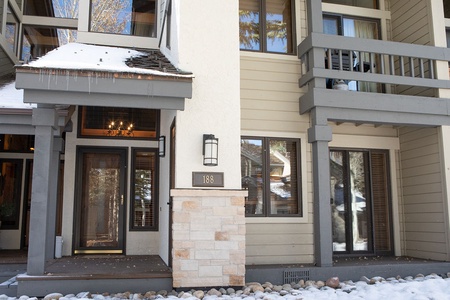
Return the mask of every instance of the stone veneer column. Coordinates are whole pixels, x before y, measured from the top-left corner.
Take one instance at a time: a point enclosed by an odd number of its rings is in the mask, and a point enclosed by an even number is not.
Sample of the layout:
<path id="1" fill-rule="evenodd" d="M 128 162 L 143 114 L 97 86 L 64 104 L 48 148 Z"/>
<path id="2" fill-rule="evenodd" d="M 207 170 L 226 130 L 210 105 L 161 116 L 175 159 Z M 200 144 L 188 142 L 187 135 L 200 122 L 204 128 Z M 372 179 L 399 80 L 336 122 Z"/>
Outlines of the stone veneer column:
<path id="1" fill-rule="evenodd" d="M 172 252 L 173 284 L 174 288 L 185 287 L 232 286 L 242 286 L 245 282 L 245 218 L 244 199 L 248 192 L 239 190 L 191 190 L 175 189 L 170 192 L 173 199 L 173 223 L 172 227 L 173 247 Z"/>

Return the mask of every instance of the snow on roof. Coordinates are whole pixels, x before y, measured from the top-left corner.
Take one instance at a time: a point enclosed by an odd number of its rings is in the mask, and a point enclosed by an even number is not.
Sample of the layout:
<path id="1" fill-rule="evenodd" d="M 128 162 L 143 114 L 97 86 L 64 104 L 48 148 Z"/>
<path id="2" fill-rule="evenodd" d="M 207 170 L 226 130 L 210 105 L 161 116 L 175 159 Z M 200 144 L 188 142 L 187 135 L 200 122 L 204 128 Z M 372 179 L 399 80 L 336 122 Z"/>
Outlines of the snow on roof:
<path id="1" fill-rule="evenodd" d="M 192 73 L 183 72 L 175 68 L 158 50 L 148 51 L 140 51 L 124 48 L 101 46 L 77 43 L 69 43 L 51 51 L 34 61 L 22 66 L 27 67 L 45 69 L 82 70 L 109 72 L 115 72 L 132 73 L 162 76 L 193 78 Z M 157 62 L 158 68 L 148 65 L 147 67 L 141 64 L 139 67 L 131 67 L 130 61 L 144 56 L 149 62 Z M 151 55 L 152 51 L 159 55 Z"/>
<path id="2" fill-rule="evenodd" d="M 23 96 L 24 92 L 23 89 L 16 89 L 15 86 L 15 81 L 8 83 L 0 88 L 0 108 L 25 109 L 31 109 L 37 105 L 35 104 L 31 104 L 23 103 Z"/>

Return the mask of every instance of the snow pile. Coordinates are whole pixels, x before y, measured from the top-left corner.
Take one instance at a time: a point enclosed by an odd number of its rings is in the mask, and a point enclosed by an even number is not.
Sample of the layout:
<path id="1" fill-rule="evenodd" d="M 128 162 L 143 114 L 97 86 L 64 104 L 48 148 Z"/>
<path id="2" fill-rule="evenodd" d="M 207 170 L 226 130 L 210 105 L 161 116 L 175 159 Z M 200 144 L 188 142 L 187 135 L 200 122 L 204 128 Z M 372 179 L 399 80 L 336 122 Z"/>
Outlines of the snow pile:
<path id="1" fill-rule="evenodd" d="M 32 107 L 36 107 L 36 105 L 35 104 L 31 105 L 29 104 L 23 103 L 23 97 L 24 91 L 21 89 L 16 89 L 15 86 L 15 82 L 11 82 L 2 87 L 0 87 L 0 108 L 4 108 L 27 109 L 31 109 Z"/>
<path id="2" fill-rule="evenodd" d="M 42 57 L 23 66 L 27 67 L 47 69 L 76 70 L 102 71 L 107 72 L 119 72 L 145 74 L 165 76 L 184 77 L 194 77 L 191 75 L 186 75 L 174 74 L 151 69 L 137 68 L 132 68 L 124 64 L 128 59 L 145 55 L 145 53 L 130 49 L 114 47 L 92 45 L 77 43 L 70 43 L 61 46 L 49 52 Z"/>
<path id="3" fill-rule="evenodd" d="M 157 292 L 151 291 L 144 294 L 136 294 L 128 292 L 113 294 L 106 293 L 102 294 L 92 294 L 88 292 L 81 292 L 77 294 L 64 295 L 57 293 L 52 293 L 46 296 L 43 300 L 86 300 L 90 299 L 99 300 L 113 300 L 126 299 L 139 300 L 143 299 L 156 300 L 168 299 L 173 300 L 181 299 L 186 300 L 217 300 L 221 299 L 228 300 L 299 300 L 358 299 L 377 300 L 381 299 L 398 300 L 413 300 L 432 299 L 441 300 L 450 299 L 450 278 L 446 278 L 433 274 L 426 276 L 420 274 L 415 277 L 395 278 L 387 278 L 376 277 L 369 279 L 363 276 L 359 282 L 348 281 L 340 283 L 337 277 L 331 278 L 325 282 L 321 281 L 301 281 L 297 283 L 281 285 L 273 285 L 267 282 L 263 284 L 257 283 L 248 283 L 242 290 L 226 289 L 222 288 L 218 290 L 214 288 L 208 291 L 194 290 L 177 292 L 177 291 L 168 292 L 163 290 Z M 25 296 L 18 298 L 1 295 L 0 300 L 21 300 L 38 299 Z"/>

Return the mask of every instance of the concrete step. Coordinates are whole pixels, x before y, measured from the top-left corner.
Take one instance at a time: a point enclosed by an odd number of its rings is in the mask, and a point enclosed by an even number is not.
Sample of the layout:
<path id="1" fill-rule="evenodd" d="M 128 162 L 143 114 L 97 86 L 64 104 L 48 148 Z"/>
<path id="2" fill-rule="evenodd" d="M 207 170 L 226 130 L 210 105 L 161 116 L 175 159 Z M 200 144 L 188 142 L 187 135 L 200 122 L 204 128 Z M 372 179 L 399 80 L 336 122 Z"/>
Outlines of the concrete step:
<path id="1" fill-rule="evenodd" d="M 0 284 L 0 295 L 2 294 L 6 295 L 10 297 L 17 297 L 17 291 L 18 283 L 16 280 L 16 276 L 13 277 L 1 283 Z"/>

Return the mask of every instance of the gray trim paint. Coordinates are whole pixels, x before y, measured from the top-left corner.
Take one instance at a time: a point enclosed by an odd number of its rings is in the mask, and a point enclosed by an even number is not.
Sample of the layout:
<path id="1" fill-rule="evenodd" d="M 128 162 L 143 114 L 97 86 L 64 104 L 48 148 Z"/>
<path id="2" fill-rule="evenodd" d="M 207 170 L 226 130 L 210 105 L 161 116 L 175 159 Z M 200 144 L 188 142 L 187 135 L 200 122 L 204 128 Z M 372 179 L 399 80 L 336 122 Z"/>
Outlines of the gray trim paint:
<path id="1" fill-rule="evenodd" d="M 44 108 L 33 108 L 32 124 L 35 128 L 35 143 L 32 194 L 31 199 L 29 245 L 28 254 L 27 275 L 43 275 L 45 271 L 45 264 L 54 249 L 54 243 L 49 243 L 49 239 L 54 239 L 55 235 L 54 226 L 49 223 L 56 220 L 52 211 L 56 211 L 56 201 L 53 201 L 53 197 L 57 193 L 51 189 L 56 189 L 57 185 L 50 182 L 58 180 L 54 176 L 59 172 L 53 169 L 59 167 L 59 163 L 54 164 L 54 131 L 57 127 L 57 122 L 58 118 L 56 109 Z M 48 219 L 53 216 L 53 220 Z"/>
<path id="2" fill-rule="evenodd" d="M 166 80 L 159 78 L 151 80 L 135 79 L 113 78 L 114 74 L 110 73 L 111 77 L 96 77 L 95 73 L 91 76 L 59 75 L 47 74 L 44 69 L 43 74 L 22 72 L 18 69 L 16 75 L 16 88 L 20 88 L 24 89 L 24 103 L 31 103 L 54 104 L 77 105 L 106 106 L 123 106 L 139 108 L 170 109 L 176 109 L 180 110 L 184 109 L 184 98 L 192 98 L 192 83 L 190 78 L 179 81 L 168 76 Z"/>

